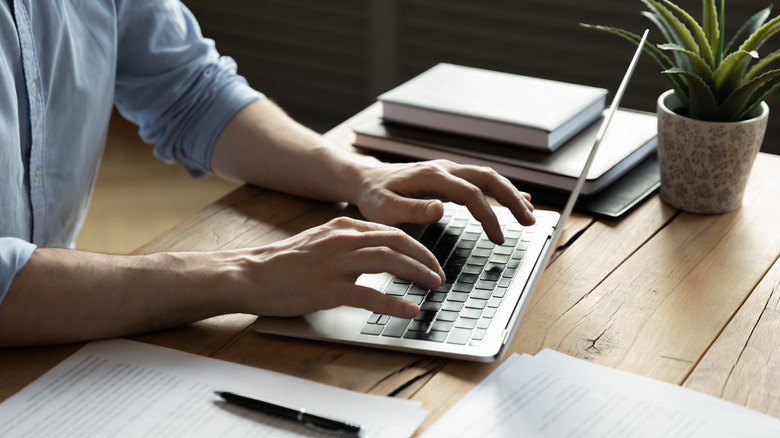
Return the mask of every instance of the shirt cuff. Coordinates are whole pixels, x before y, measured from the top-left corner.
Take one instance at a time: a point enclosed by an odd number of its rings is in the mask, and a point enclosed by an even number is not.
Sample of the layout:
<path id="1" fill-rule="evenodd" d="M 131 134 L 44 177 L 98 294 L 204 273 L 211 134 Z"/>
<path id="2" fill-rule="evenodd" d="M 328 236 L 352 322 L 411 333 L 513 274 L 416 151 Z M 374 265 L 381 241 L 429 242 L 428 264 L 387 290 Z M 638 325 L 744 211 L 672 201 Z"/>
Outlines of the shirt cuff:
<path id="1" fill-rule="evenodd" d="M 0 237 L 0 303 L 2 303 L 15 276 L 27 262 L 30 258 L 37 246 L 33 244 L 17 238 L 5 237 Z"/>

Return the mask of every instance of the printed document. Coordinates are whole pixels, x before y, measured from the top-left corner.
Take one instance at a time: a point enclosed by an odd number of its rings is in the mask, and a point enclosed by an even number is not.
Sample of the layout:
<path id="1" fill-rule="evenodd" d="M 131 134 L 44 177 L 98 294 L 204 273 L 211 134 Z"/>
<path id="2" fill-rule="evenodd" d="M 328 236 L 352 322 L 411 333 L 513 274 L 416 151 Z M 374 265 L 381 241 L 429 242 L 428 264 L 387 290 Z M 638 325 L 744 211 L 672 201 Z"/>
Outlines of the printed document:
<path id="1" fill-rule="evenodd" d="M 418 402 L 364 394 L 260 369 L 127 340 L 115 339 L 90 343 L 18 393 L 0 404 L 0 436 L 5 437 L 178 437 L 314 437 L 325 436 L 293 421 L 280 419 L 225 403 L 213 392 L 226 391 L 269 400 L 362 425 L 364 437 L 408 437 L 419 427 L 427 412 L 421 409 Z"/>
<path id="2" fill-rule="evenodd" d="M 707 437 L 757 437 L 780 436 L 780 420 L 729 402 L 671 384 L 598 365 L 551 350 L 545 350 L 534 356 L 512 355 L 489 376 L 446 413 L 424 433 L 422 437 L 471 437 L 475 436 L 506 437 L 573 437 L 592 438 L 627 437 Z"/>

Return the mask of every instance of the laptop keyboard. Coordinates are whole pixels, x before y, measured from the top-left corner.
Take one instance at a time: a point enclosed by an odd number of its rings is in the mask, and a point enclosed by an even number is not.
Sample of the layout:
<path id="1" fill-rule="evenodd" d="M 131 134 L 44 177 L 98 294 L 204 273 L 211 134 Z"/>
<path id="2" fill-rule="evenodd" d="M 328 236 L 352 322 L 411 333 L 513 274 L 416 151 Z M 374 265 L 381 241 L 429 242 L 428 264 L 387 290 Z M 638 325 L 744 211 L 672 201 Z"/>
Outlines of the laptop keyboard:
<path id="1" fill-rule="evenodd" d="M 369 316 L 361 330 L 362 334 L 388 337 L 413 339 L 464 345 L 468 344 L 479 345 L 502 303 L 533 235 L 533 227 L 522 227 L 506 209 L 496 211 L 506 241 L 501 245 L 493 244 L 484 233 L 480 223 L 471 217 L 467 210 L 447 207 L 441 220 L 427 227 L 419 239 L 434 255 L 442 266 L 446 276 L 445 284 L 436 289 L 428 289 L 395 276 L 383 292 L 387 294 L 415 302 L 420 306 L 420 313 L 413 319 L 404 319 L 375 313 Z"/>

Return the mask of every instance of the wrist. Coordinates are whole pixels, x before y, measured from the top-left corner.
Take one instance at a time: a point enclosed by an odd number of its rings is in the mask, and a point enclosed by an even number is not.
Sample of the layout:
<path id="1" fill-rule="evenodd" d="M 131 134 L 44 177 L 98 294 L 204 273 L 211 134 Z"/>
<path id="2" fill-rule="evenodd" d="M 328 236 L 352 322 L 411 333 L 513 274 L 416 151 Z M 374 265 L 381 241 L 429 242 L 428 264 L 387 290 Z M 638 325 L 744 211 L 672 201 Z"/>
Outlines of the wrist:
<path id="1" fill-rule="evenodd" d="M 380 161 L 373 157 L 356 154 L 351 154 L 345 162 L 338 178 L 340 197 L 339 199 L 347 202 L 353 205 L 360 205 L 362 198 L 368 189 L 367 188 L 373 181 L 373 170 L 382 165 Z"/>

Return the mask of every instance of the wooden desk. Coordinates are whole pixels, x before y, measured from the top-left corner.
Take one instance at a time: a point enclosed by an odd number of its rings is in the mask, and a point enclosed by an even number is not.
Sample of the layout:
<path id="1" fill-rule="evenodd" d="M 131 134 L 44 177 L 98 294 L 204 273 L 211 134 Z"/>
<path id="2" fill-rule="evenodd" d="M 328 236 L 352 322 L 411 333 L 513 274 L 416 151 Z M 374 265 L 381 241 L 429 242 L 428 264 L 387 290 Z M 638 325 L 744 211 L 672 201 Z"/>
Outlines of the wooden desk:
<path id="1" fill-rule="evenodd" d="M 721 216 L 702 216 L 677 212 L 654 196 L 618 222 L 610 222 L 575 213 L 567 222 L 562 248 L 548 267 L 510 349 L 517 353 L 535 353 L 547 347 L 594 362 L 681 385 L 780 417 L 780 198 L 780 157 L 761 153 L 756 162 L 742 209 Z M 431 412 L 422 428 L 427 427 L 497 366 L 346 346 L 258 335 L 249 328 L 255 317 L 248 315 L 225 315 L 173 330 L 134 337 L 141 341 L 294 375 L 363 392 L 417 399 Z M 285 238 L 340 214 L 344 206 L 311 201 L 251 187 L 241 187 L 138 250 L 143 253 L 167 250 L 213 250 L 259 245 Z M 80 344 L 56 347 L 0 349 L 0 401 L 10 396 L 79 348 Z M 377 112 L 374 106 L 327 134 L 340 144 L 351 145 L 350 123 Z"/>

